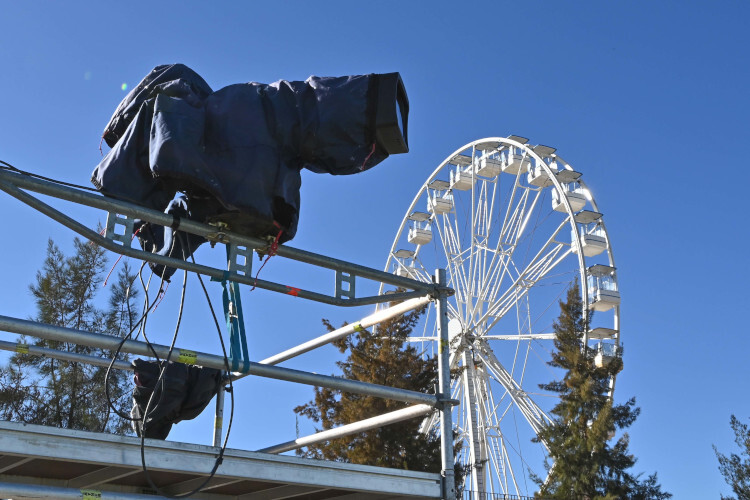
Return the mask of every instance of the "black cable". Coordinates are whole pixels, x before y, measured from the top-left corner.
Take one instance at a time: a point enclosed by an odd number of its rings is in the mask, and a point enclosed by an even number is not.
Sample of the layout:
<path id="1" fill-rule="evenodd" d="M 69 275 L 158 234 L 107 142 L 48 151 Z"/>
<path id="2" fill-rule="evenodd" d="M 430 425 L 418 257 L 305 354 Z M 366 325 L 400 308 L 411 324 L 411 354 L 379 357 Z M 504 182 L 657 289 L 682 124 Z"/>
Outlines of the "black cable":
<path id="1" fill-rule="evenodd" d="M 231 401 L 230 412 L 230 417 L 224 441 L 210 473 L 200 485 L 190 492 L 178 495 L 172 495 L 162 491 L 159 487 L 155 485 L 148 471 L 145 460 L 145 433 L 141 431 L 141 458 L 143 470 L 149 485 L 159 494 L 171 498 L 186 498 L 198 492 L 205 487 L 214 476 L 222 462 L 227 445 L 232 426 L 234 409 L 234 397 L 233 386 L 231 377 L 227 376 Z M 209 295 L 201 276 L 197 274 L 198 278 L 207 300 L 218 334 L 224 358 L 225 370 L 230 373 L 229 362 L 219 323 Z M 178 321 L 166 361 L 161 371 L 157 385 L 161 382 L 163 386 L 163 376 L 175 345 L 184 306 L 187 272 L 186 270 L 184 274 Z M 186 246 L 194 264 L 196 262 L 189 247 L 189 242 L 182 241 L 182 235 L 176 232 L 183 249 L 183 257 L 186 258 L 184 250 Z M 143 421 L 145 422 L 154 393 L 152 393 L 144 411 Z M 166 392 L 162 386 L 162 395 Z M 219 391 L 224 389 L 223 384 Z"/>
<path id="2" fill-rule="evenodd" d="M 105 373 L 104 385 L 108 406 L 108 413 L 104 423 L 102 433 L 105 430 L 110 411 L 113 410 L 120 417 L 128 421 L 133 422 L 143 421 L 143 417 L 139 418 L 132 418 L 132 416 L 121 411 L 115 407 L 112 401 L 109 389 L 109 377 L 114 364 L 125 342 L 131 338 L 135 329 L 141 326 L 143 335 L 147 345 L 160 367 L 162 364 L 158 354 L 146 336 L 145 331 L 145 326 L 148 315 L 155 308 L 158 303 L 156 300 L 149 305 L 148 291 L 153 273 L 152 271 L 147 284 L 143 282 L 142 272 L 146 265 L 144 261 L 139 270 L 138 275 L 144 290 L 144 310 L 138 322 L 133 327 L 130 319 L 129 286 L 126 295 L 126 302 L 128 309 L 128 318 L 131 325 L 130 331 L 123 337 L 116 350 Z M 157 299 L 159 294 L 164 292 L 164 276 L 166 268 L 162 270 L 161 282 Z"/>
<path id="3" fill-rule="evenodd" d="M 120 417 L 129 421 L 142 421 L 142 418 L 134 418 L 129 414 L 122 412 L 117 408 L 115 407 L 110 395 L 109 384 L 109 380 L 110 374 L 116 360 L 120 353 L 124 343 L 132 337 L 132 333 L 138 328 L 158 302 L 153 302 L 144 313 L 139 320 L 123 338 L 119 344 L 112 358 L 105 374 L 105 393 L 109 407 L 112 410 Z M 150 342 L 146 343 L 151 349 L 154 354 L 157 354 Z M 130 314 L 129 305 L 128 306 L 128 314 Z"/>
<path id="4" fill-rule="evenodd" d="M 19 169 L 7 162 L 0 160 L 0 169 L 13 171 L 17 173 L 36 178 L 57 184 L 95 192 L 99 192 L 97 189 L 85 186 L 83 186 L 54 179 L 37 174 L 32 173 L 24 171 Z"/>
<path id="5" fill-rule="evenodd" d="M 229 361 L 222 335 L 221 328 L 207 290 L 201 276 L 197 274 L 201 287 L 204 293 L 216 327 L 223 354 L 229 389 L 225 388 L 222 380 L 220 390 L 227 390 L 230 394 L 230 415 L 224 442 L 220 450 L 213 467 L 203 483 L 189 493 L 174 495 L 167 494 L 154 484 L 145 461 L 145 435 L 144 428 L 149 412 L 158 407 L 166 393 L 164 375 L 169 364 L 176 342 L 184 309 L 187 278 L 187 270 L 184 274 L 178 319 L 173 337 L 166 359 L 162 362 L 145 333 L 145 326 L 149 315 L 153 308 L 159 303 L 158 298 L 151 304 L 148 295 L 152 274 L 148 281 L 148 285 L 143 281 L 142 272 L 145 266 L 145 262 L 139 271 L 138 276 L 144 291 L 144 310 L 136 325 L 130 325 L 130 330 L 120 343 L 112 359 L 105 375 L 105 387 L 109 408 L 113 409 L 120 417 L 130 421 L 141 421 L 141 458 L 143 470 L 150 486 L 159 494 L 172 498 L 183 498 L 188 497 L 203 489 L 214 476 L 223 459 L 232 427 L 235 403 L 232 379 L 228 375 L 230 371 Z M 109 375 L 114 364 L 126 340 L 132 337 L 133 332 L 139 328 L 146 342 L 160 366 L 160 373 L 144 410 L 142 417 L 136 419 L 119 411 L 112 403 L 108 385 Z M 176 232 L 181 244 L 183 252 L 183 259 L 186 260 L 185 247 L 189 248 L 189 242 L 182 241 L 182 235 Z M 162 271 L 160 289 L 159 293 L 163 293 L 164 277 L 166 270 L 166 265 Z M 154 393 L 160 387 L 159 401 L 153 406 Z M 126 302 L 128 309 L 128 317 L 130 321 L 129 286 L 126 295 Z M 195 262 L 192 252 L 188 252 L 193 262 Z M 170 249 L 170 257 L 175 246 Z"/>
<path id="6" fill-rule="evenodd" d="M 178 335 L 184 309 L 184 303 L 188 272 L 185 270 L 183 274 L 183 284 L 181 292 L 180 304 L 178 312 L 178 316 L 173 336 L 166 359 L 160 366 L 160 373 L 153 390 L 148 400 L 143 412 L 140 436 L 141 440 L 140 451 L 143 471 L 149 484 L 158 494 L 172 498 L 181 498 L 192 495 L 194 492 L 188 494 L 176 495 L 170 495 L 163 492 L 153 483 L 146 465 L 145 456 L 145 431 L 146 423 L 157 390 L 160 391 L 160 401 L 152 408 L 154 409 L 158 406 L 166 391 L 164 377 L 171 358 Z"/>

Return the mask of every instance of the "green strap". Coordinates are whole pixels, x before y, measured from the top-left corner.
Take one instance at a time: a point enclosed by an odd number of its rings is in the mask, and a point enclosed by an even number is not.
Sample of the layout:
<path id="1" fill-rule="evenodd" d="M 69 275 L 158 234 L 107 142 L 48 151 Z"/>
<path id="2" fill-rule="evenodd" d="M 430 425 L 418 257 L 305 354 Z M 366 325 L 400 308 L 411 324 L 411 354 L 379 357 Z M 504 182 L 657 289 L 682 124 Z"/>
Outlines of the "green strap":
<path id="1" fill-rule="evenodd" d="M 249 355 L 244 325 L 244 319 L 242 309 L 239 284 L 235 282 L 230 282 L 228 286 L 231 299 L 235 309 L 235 315 L 230 315 L 231 325 L 231 350 L 230 354 L 232 358 L 233 368 L 234 372 L 238 370 L 239 357 L 242 356 L 243 361 L 242 372 L 246 372 L 249 368 Z"/>
<path id="2" fill-rule="evenodd" d="M 229 271 L 225 271 L 222 279 L 212 278 L 211 281 L 221 281 L 223 289 L 222 297 L 227 327 L 230 334 L 230 349 L 231 367 L 232 371 L 240 371 L 244 373 L 249 369 L 249 355 L 245 332 L 240 293 L 239 284 L 235 282 L 228 282 Z M 230 249 L 227 245 L 227 256 L 229 257 Z M 240 369 L 240 357 L 243 362 Z"/>

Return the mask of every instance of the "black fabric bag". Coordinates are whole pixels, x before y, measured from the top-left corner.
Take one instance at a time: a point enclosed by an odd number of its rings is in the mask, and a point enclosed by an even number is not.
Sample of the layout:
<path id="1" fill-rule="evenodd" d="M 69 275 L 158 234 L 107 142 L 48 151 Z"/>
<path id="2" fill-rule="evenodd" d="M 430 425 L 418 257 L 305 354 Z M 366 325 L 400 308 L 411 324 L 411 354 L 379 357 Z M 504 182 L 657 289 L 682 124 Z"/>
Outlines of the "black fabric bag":
<path id="1" fill-rule="evenodd" d="M 222 375 L 220 370 L 175 362 L 168 363 L 160 380 L 159 379 L 161 368 L 158 362 L 139 359 L 133 360 L 135 387 L 133 391 L 133 406 L 130 417 L 134 418 L 133 427 L 137 435 L 157 439 L 166 439 L 173 424 L 197 417 L 222 387 Z M 149 408 L 146 416 L 147 404 Z M 148 405 L 150 399 L 152 404 Z"/>

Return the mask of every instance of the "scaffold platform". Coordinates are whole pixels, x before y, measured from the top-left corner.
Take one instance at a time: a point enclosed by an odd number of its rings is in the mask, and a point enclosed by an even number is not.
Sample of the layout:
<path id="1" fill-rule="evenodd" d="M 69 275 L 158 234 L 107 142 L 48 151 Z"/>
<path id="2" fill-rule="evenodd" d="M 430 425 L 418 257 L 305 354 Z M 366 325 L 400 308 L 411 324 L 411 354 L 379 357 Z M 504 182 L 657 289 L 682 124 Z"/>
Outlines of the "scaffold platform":
<path id="1" fill-rule="evenodd" d="M 368 500 L 455 499 L 453 441 L 445 437 L 452 435 L 451 406 L 458 403 L 451 398 L 448 348 L 438 355 L 438 382 L 435 393 L 431 394 L 275 366 L 279 363 L 434 301 L 438 312 L 441 345 L 448 345 L 447 297 L 454 292 L 446 286 L 445 270 L 437 269 L 433 282 L 424 282 L 283 245 L 274 250 L 278 256 L 335 273 L 334 294 L 296 288 L 252 277 L 250 265 L 252 253 L 267 254 L 270 242 L 187 219 L 177 219 L 160 212 L 13 171 L 0 168 L 0 189 L 92 242 L 118 254 L 225 281 L 247 285 L 324 304 L 347 307 L 388 303 L 392 305 L 339 329 L 311 339 L 259 362 L 182 348 L 62 327 L 0 315 L 0 332 L 93 347 L 147 358 L 176 359 L 180 362 L 221 370 L 225 379 L 234 381 L 252 375 L 405 402 L 412 406 L 254 451 L 226 449 L 214 474 L 213 470 L 222 448 L 223 390 L 217 393 L 213 446 L 149 439 L 4 421 L 0 421 L 0 499 L 39 499 L 128 500 L 166 498 L 225 499 Z M 431 412 L 439 413 L 441 432 L 441 472 L 429 473 L 301 458 L 281 453 L 414 418 L 420 418 Z M 136 219 L 201 236 L 213 244 L 227 245 L 228 269 L 221 269 L 132 248 L 133 224 Z M 107 212 L 107 226 L 101 233 L 90 229 L 29 192 Z M 26 344 L 10 339 L 0 342 L 0 349 L 108 367 L 112 360 Z M 355 277 L 397 287 L 393 294 L 355 295 Z M 132 371 L 131 364 L 115 359 L 112 368 Z"/>
<path id="2" fill-rule="evenodd" d="M 141 465 L 141 438 L 55 428 L 43 426 L 2 421 L 0 425 L 0 498 L 32 498 L 129 500 L 139 498 L 160 498 L 149 484 Z M 203 491 L 192 496 L 196 499 L 221 500 L 287 499 L 310 500 L 335 498 L 339 500 L 432 499 L 441 497 L 440 474 L 356 465 L 232 449 L 227 449 L 222 463 Z M 201 484 L 209 474 L 218 453 L 218 447 L 147 439 L 145 443 L 145 457 L 151 480 L 167 495 L 187 494 Z"/>

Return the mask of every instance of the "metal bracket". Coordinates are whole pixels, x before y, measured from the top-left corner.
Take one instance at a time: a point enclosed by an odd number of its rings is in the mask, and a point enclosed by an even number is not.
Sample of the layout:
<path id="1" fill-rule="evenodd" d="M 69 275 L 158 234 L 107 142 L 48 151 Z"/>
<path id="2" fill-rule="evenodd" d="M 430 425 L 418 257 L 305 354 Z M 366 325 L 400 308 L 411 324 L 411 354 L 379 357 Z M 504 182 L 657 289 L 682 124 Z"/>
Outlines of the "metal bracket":
<path id="1" fill-rule="evenodd" d="M 233 244 L 227 244 L 229 249 L 228 264 L 228 270 L 244 276 L 251 276 L 252 272 L 252 256 L 253 250 L 251 247 Z"/>
<path id="2" fill-rule="evenodd" d="M 131 247 L 131 242 L 133 238 L 134 221 L 135 220 L 126 216 L 120 215 L 115 212 L 109 211 L 107 217 L 105 238 L 122 243 L 123 246 L 127 247 Z M 118 233 L 116 229 L 118 226 L 124 226 L 124 229 L 122 233 Z"/>
<path id="3" fill-rule="evenodd" d="M 350 299 L 355 299 L 355 280 L 356 276 L 339 270 L 336 270 L 336 286 L 335 295 L 338 300 L 343 298 Z"/>
<path id="4" fill-rule="evenodd" d="M 439 398 L 438 407 L 448 407 L 457 406 L 460 404 L 460 400 L 456 399 L 446 398 L 444 399 L 439 396 L 438 395 Z"/>

